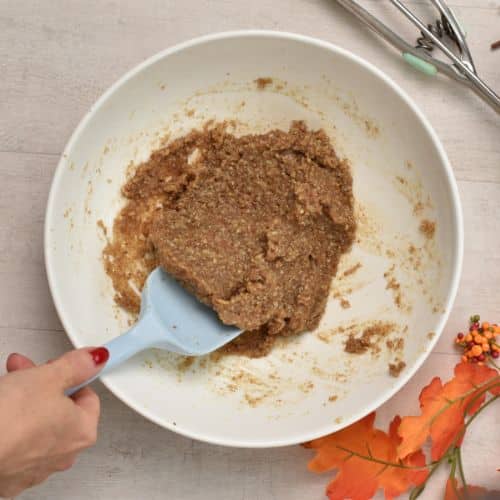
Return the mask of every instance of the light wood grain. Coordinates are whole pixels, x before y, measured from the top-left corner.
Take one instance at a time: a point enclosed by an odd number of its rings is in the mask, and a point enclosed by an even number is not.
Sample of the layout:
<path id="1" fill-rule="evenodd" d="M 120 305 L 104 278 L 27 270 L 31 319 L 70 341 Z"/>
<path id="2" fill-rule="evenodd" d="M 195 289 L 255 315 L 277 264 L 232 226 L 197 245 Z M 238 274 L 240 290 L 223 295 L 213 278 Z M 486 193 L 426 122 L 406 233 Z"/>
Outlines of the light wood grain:
<path id="1" fill-rule="evenodd" d="M 55 155 L 34 154 L 0 153 L 0 177 L 4 187 L 0 201 L 0 224 L 2 235 L 0 242 L 0 275 L 2 284 L 0 306 L 0 326 L 36 329 L 62 329 L 54 309 L 47 282 L 43 259 L 43 226 L 45 206 L 51 179 L 58 159 Z"/>
<path id="2" fill-rule="evenodd" d="M 71 348 L 54 310 L 45 277 L 42 239 L 44 210 L 50 183 L 59 155 L 73 129 L 97 97 L 127 69 L 169 45 L 209 32 L 246 28 L 280 29 L 315 36 L 347 48 L 379 66 L 416 100 L 441 138 L 457 175 L 464 209 L 466 236 L 464 274 L 452 316 L 437 348 L 411 382 L 379 411 L 379 420 L 386 423 L 393 414 L 416 411 L 418 391 L 434 374 L 448 378 L 457 359 L 450 340 L 472 311 L 499 320 L 500 246 L 500 120 L 466 89 L 443 78 L 431 79 L 409 69 L 394 51 L 364 29 L 332 0 L 256 0 L 249 2 L 234 0 L 172 0 L 70 1 L 0 0 L 0 178 L 3 184 L 0 199 L 0 365 L 11 350 L 25 352 L 41 363 Z M 188 440 L 153 425 L 126 407 L 104 388 L 98 385 L 104 408 L 98 445 L 83 455 L 74 469 L 21 496 L 22 500 L 151 499 L 247 499 L 268 500 L 321 498 L 329 476 L 310 475 L 305 466 L 310 453 L 296 446 L 273 450 L 239 450 L 222 448 Z M 480 72 L 493 87 L 500 89 L 500 52 L 489 51 L 491 42 L 500 38 L 500 0 L 450 0 L 468 30 L 468 39 Z M 476 483 L 493 487 L 500 443 L 497 417 L 491 412 L 481 415 L 465 445 L 467 474 Z M 367 7 L 414 40 L 416 34 L 386 2 L 366 0 Z M 444 482 L 444 471 L 432 481 L 422 498 L 441 498 Z M 426 1 L 407 2 L 421 15 L 432 21 Z"/>
<path id="3" fill-rule="evenodd" d="M 376 37 L 364 29 L 347 13 L 332 0 L 281 0 L 276 2 L 260 0 L 247 4 L 231 1 L 173 1 L 151 0 L 143 4 L 131 1 L 115 3 L 95 0 L 88 2 L 70 2 L 71 9 L 58 2 L 6 2 L 0 22 L 0 45 L 3 49 L 0 64 L 6 77 L 0 80 L 0 151 L 59 153 L 73 128 L 102 91 L 127 70 L 145 58 L 173 44 L 204 33 L 241 28 L 262 28 L 294 31 L 321 38 L 346 47 L 379 66 L 402 85 L 424 110 L 440 135 L 449 134 L 452 138 L 448 152 L 459 176 L 466 176 L 479 160 L 478 149 L 496 155 L 500 153 L 498 120 L 478 99 L 470 97 L 468 90 L 444 78 L 429 78 L 411 69 Z M 500 1 L 458 2 L 457 11 L 466 22 L 471 47 L 482 75 L 494 86 L 500 86 L 500 77 L 498 73 L 498 54 L 489 50 L 490 43 L 499 38 Z M 401 16 L 385 2 L 371 2 L 374 11 L 384 14 L 388 22 L 411 34 L 410 40 L 415 39 L 415 33 Z M 487 162 L 473 180 L 499 180 L 500 172 Z M 481 127 L 482 133 L 475 134 L 473 143 L 463 140 L 465 123 L 470 128 Z M 65 107 L 62 113 L 60 103 L 64 99 Z M 441 109 L 446 109 L 446 119 L 442 114 Z M 480 3 L 481 8 L 471 6 Z"/>

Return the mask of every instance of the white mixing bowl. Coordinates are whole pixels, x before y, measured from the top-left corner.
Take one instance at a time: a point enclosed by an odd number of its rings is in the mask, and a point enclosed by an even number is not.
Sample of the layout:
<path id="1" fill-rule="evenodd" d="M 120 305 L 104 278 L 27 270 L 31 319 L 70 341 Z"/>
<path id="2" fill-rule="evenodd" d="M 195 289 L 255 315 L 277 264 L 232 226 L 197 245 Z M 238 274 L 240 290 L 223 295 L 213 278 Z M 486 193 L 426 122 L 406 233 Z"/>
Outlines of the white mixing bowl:
<path id="1" fill-rule="evenodd" d="M 441 332 L 456 293 L 462 263 L 463 241 L 461 210 L 454 177 L 439 138 L 413 102 L 378 69 L 345 50 L 319 40 L 293 34 L 259 31 L 244 31 L 206 36 L 163 51 L 136 67 L 105 92 L 80 123 L 66 147 L 53 180 L 46 216 L 45 241 L 46 264 L 51 291 L 62 323 L 75 346 L 98 345 L 121 333 L 127 327 L 128 315 L 114 306 L 112 285 L 104 272 L 100 254 L 107 239 L 97 221 L 109 228 L 123 203 L 120 192 L 129 164 L 145 159 L 164 134 L 175 137 L 210 120 L 236 119 L 236 133 L 288 127 L 291 120 L 304 119 L 312 127 L 324 127 L 340 155 L 351 159 L 359 225 L 357 240 L 351 253 L 344 257 L 324 317 L 318 330 L 279 344 L 265 359 L 233 357 L 199 359 L 192 364 L 169 353 L 147 351 L 102 379 L 106 386 L 129 406 L 159 425 L 193 438 L 224 445 L 248 447 L 269 447 L 299 443 L 338 430 L 378 407 L 404 385 L 428 356 Z M 375 320 L 393 323 L 395 330 L 365 354 L 346 354 L 343 346 L 349 332 L 358 334 Z M 428 237 L 419 229 L 423 219 L 436 223 L 435 237 Z M 389 375 L 388 364 L 403 360 L 406 366 L 397 378 Z M 273 81 L 260 90 L 254 80 L 270 77 Z M 341 274 L 358 263 L 362 266 L 354 273 Z"/>

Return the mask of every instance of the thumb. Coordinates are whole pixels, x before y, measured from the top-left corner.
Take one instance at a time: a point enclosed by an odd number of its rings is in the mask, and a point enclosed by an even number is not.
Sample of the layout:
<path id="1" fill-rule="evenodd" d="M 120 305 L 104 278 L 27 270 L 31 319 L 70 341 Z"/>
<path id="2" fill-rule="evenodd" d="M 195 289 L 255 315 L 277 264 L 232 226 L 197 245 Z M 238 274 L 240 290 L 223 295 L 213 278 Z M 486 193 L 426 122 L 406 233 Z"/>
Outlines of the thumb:
<path id="1" fill-rule="evenodd" d="M 96 348 L 84 348 L 71 351 L 65 354 L 59 358 L 46 365 L 46 369 L 52 372 L 58 381 L 58 385 L 63 389 L 68 389 L 74 386 L 81 384 L 98 373 L 102 369 L 109 358 L 109 351 L 104 347 Z"/>
<path id="2" fill-rule="evenodd" d="M 6 368 L 9 373 L 14 371 L 23 370 L 35 367 L 35 363 L 29 358 L 21 354 L 15 353 L 11 353 L 6 362 Z"/>

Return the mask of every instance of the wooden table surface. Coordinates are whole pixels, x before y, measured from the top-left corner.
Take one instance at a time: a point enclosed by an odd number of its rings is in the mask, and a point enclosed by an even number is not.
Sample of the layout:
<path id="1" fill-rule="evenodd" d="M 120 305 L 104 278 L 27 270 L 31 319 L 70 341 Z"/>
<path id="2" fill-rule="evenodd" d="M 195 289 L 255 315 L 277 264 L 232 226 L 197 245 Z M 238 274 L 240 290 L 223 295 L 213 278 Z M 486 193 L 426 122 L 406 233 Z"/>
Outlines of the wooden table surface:
<path id="1" fill-rule="evenodd" d="M 52 176 L 63 148 L 73 129 L 97 97 L 127 70 L 149 56 L 173 44 L 206 33 L 233 29 L 258 28 L 297 32 L 325 39 L 348 49 L 379 66 L 415 100 L 435 128 L 448 153 L 458 181 L 465 217 L 465 261 L 461 286 L 450 321 L 436 349 L 412 381 L 378 411 L 381 422 L 396 413 L 408 414 L 416 410 L 419 391 L 435 374 L 448 378 L 458 358 L 452 344 L 452 335 L 464 326 L 469 314 L 476 312 L 493 321 L 500 319 L 500 119 L 466 89 L 444 78 L 428 78 L 413 71 L 390 49 L 365 30 L 332 0 L 69 0 L 0 0 L 0 177 L 2 185 L 0 208 L 0 361 L 2 368 L 9 351 L 23 352 L 41 363 L 71 348 L 55 312 L 45 276 L 42 237 L 45 206 Z M 299 446 L 266 450 L 229 449 L 192 441 L 151 424 L 124 405 L 102 386 L 97 387 L 103 401 L 99 443 L 83 455 L 71 471 L 54 476 L 45 484 L 20 496 L 24 500 L 150 499 L 297 500 L 322 499 L 329 474 L 317 477 L 305 469 L 310 453 Z M 493 88 L 500 89 L 500 51 L 490 52 L 489 45 L 500 38 L 500 0 L 449 0 L 466 26 L 470 45 L 480 72 Z M 464 444 L 466 474 L 472 483 L 492 487 L 498 480 L 500 449 L 498 409 L 482 414 Z M 367 0 L 363 2 L 413 40 L 416 33 L 387 1 Z M 446 474 L 441 472 L 432 481 L 422 498 L 441 498 Z M 415 0 L 406 2 L 430 19 L 425 1 Z"/>

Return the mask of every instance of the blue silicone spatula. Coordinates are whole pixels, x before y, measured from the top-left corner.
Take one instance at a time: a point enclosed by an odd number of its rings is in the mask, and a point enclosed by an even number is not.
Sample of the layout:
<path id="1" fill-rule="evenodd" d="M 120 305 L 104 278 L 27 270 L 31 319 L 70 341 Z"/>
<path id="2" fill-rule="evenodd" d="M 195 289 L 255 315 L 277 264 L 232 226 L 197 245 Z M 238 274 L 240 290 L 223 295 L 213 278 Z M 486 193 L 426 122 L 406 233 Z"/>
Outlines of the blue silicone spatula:
<path id="1" fill-rule="evenodd" d="M 90 383 L 98 377 L 107 373 L 139 352 L 152 347 L 163 349 L 183 355 L 198 356 L 207 354 L 219 348 L 232 340 L 243 331 L 239 328 L 223 324 L 213 310 L 200 302 L 162 269 L 158 267 L 149 275 L 142 293 L 139 321 L 128 331 L 104 345 L 111 354 L 106 365 L 100 373 L 82 384 L 67 391 L 68 396 Z"/>

